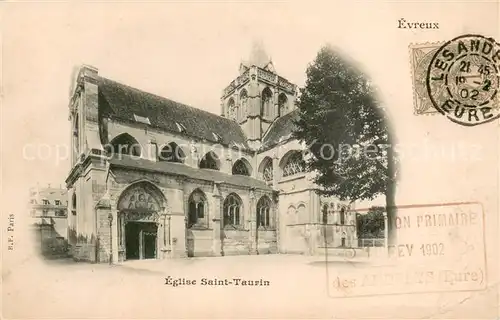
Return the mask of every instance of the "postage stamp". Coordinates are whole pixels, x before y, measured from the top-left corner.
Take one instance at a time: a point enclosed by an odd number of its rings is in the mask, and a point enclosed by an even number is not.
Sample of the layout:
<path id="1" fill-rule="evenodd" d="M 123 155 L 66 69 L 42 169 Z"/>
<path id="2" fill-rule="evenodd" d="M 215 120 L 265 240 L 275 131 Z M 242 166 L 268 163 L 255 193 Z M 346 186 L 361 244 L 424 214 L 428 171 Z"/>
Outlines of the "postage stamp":
<path id="1" fill-rule="evenodd" d="M 435 52 L 428 66 L 426 74 L 426 86 L 429 97 L 433 105 L 441 114 L 445 115 L 452 121 L 465 126 L 472 126 L 492 121 L 500 117 L 497 95 L 499 88 L 500 45 L 493 39 L 478 35 L 463 35 L 448 41 Z"/>
<path id="2" fill-rule="evenodd" d="M 433 106 L 426 89 L 426 73 L 429 65 L 434 55 L 438 51 L 439 47 L 445 42 L 438 42 L 440 43 L 409 44 L 412 75 L 413 89 L 413 99 L 414 115 L 429 115 L 439 113 Z"/>
<path id="3" fill-rule="evenodd" d="M 398 207 L 398 215 L 394 225 L 397 231 L 397 244 L 388 246 L 388 256 L 384 263 L 367 260 L 365 264 L 361 263 L 356 264 L 356 268 L 344 269 L 327 267 L 328 294 L 331 298 L 391 294 L 485 290 L 486 286 L 486 262 L 484 234 L 484 216 L 482 204 L 476 203 L 446 203 L 447 204 L 411 205 Z"/>

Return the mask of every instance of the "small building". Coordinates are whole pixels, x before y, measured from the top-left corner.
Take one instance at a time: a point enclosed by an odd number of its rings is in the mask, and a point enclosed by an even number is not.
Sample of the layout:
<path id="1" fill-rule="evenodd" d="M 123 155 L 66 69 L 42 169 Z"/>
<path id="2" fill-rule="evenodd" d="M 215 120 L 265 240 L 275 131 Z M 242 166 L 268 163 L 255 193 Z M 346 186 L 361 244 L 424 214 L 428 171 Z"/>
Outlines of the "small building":
<path id="1" fill-rule="evenodd" d="M 249 60 L 240 64 L 239 73 L 222 92 L 219 115 L 211 113 L 140 90 L 101 76 L 96 68 L 83 65 L 76 75 L 69 107 L 69 118 L 71 122 L 72 151 L 71 170 L 66 179 L 69 203 L 69 239 L 75 259 L 102 262 L 117 262 L 132 259 L 158 259 L 182 257 L 288 253 L 313 254 L 321 247 L 348 247 L 357 245 L 355 214 L 345 204 L 332 198 L 324 199 L 318 195 L 309 173 L 305 172 L 304 146 L 292 138 L 293 121 L 299 117 L 296 103 L 298 87 L 276 72 L 273 64 L 261 46 L 256 46 Z"/>
<path id="2" fill-rule="evenodd" d="M 67 248 L 68 228 L 67 213 L 68 199 L 67 190 L 60 187 L 42 186 L 38 185 L 29 189 L 29 202 L 31 223 L 35 233 L 35 238 L 36 244 L 40 246 L 41 252 L 45 257 L 57 257 L 66 254 Z"/>

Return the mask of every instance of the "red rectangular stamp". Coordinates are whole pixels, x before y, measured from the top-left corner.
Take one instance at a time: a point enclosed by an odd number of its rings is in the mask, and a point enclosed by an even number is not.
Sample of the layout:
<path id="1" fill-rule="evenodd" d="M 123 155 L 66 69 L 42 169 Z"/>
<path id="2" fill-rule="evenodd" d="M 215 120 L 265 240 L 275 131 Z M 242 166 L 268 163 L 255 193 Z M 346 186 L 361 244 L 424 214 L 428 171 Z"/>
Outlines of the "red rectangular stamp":
<path id="1" fill-rule="evenodd" d="M 486 256 L 484 236 L 484 213 L 481 203 L 454 203 L 398 206 L 398 215 L 394 226 L 397 231 L 397 244 L 383 248 L 388 257 L 382 261 L 370 259 L 362 263 L 341 267 L 337 264 L 327 268 L 328 293 L 330 297 L 342 297 L 391 294 L 457 291 L 473 291 L 486 289 Z"/>

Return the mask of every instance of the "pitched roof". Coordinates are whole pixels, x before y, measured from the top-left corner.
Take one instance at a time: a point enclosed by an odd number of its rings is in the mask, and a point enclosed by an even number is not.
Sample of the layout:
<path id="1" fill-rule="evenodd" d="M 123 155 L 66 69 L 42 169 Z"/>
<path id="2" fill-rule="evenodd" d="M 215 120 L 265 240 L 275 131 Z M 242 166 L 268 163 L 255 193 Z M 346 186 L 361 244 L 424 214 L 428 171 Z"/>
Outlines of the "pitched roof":
<path id="1" fill-rule="evenodd" d="M 248 150 L 247 139 L 241 127 L 235 122 L 226 118 L 180 103 L 101 77 L 98 78 L 99 96 L 99 104 L 102 114 L 107 117 L 111 117 L 116 119 L 136 122 L 140 119 L 149 118 L 148 125 L 172 132 L 179 132 L 176 122 L 186 127 L 185 134 L 189 136 L 227 145 L 234 143 L 239 144 Z M 221 137 L 221 141 L 217 141 L 213 134 L 214 133 Z M 139 121 L 143 123 L 146 121 Z"/>
<path id="2" fill-rule="evenodd" d="M 297 121 L 299 118 L 299 110 L 297 109 L 277 119 L 271 125 L 264 137 L 262 143 L 261 150 L 266 150 L 274 146 L 280 142 L 280 139 L 290 137 L 294 130 L 295 125 L 292 121 Z"/>
<path id="3" fill-rule="evenodd" d="M 259 180 L 248 176 L 236 175 L 231 175 L 215 170 L 194 168 L 182 163 L 163 162 L 157 162 L 144 159 L 139 159 L 124 155 L 119 156 L 110 159 L 111 166 L 117 167 L 134 168 L 142 170 L 165 173 L 190 178 L 208 181 L 220 181 L 237 186 L 248 187 L 252 187 L 267 190 L 272 190 L 265 181 Z"/>

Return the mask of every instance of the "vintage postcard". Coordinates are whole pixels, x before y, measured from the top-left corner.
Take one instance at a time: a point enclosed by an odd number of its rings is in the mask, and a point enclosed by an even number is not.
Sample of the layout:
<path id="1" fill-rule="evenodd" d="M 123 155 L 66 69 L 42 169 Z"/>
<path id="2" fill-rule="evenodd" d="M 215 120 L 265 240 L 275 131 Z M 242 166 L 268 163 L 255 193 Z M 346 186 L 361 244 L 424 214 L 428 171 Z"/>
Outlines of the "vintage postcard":
<path id="1" fill-rule="evenodd" d="M 447 319 L 495 319 L 499 318 L 499 282 L 500 108 L 499 2 L 428 1 L 422 2 L 357 1 L 203 2 L 6 2 L 2 3 L 1 63 L 2 226 L 2 318 L 9 319 L 331 318 L 364 319 L 442 318 Z"/>

